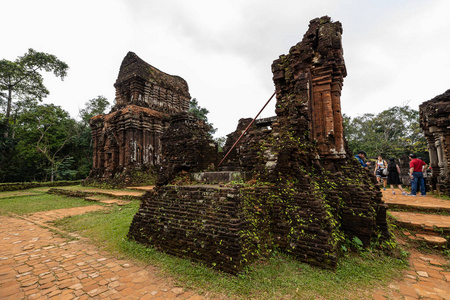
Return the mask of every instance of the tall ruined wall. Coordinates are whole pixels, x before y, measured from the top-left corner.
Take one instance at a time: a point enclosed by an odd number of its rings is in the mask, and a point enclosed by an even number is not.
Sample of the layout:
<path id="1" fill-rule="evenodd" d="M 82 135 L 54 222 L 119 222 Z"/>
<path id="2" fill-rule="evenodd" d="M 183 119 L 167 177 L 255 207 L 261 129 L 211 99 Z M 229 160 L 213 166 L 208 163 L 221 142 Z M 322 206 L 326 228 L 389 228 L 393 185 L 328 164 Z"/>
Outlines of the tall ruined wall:
<path id="1" fill-rule="evenodd" d="M 448 90 L 444 93 L 432 99 L 421 104 L 419 108 L 420 112 L 420 125 L 423 130 L 425 137 L 427 141 L 430 158 L 430 165 L 432 169 L 432 176 L 427 180 L 431 185 L 432 189 L 437 191 L 446 195 L 450 195 L 450 90 Z"/>
<path id="2" fill-rule="evenodd" d="M 283 55 L 271 65 L 275 84 L 277 96 L 276 112 L 279 119 L 277 130 L 287 130 L 302 135 L 307 134 L 309 139 L 316 140 L 320 157 L 344 157 L 346 153 L 344 147 L 343 125 L 340 104 L 340 98 L 343 80 L 346 75 L 346 71 L 341 43 L 342 25 L 338 22 L 332 22 L 328 16 L 312 20 L 301 42 L 291 48 L 288 55 Z"/>
<path id="3" fill-rule="evenodd" d="M 329 17 L 322 17 L 311 21 L 302 41 L 291 48 L 288 55 L 283 55 L 272 64 L 273 77 L 277 96 L 276 111 L 278 119 L 273 125 L 273 141 L 266 142 L 268 151 L 272 154 L 265 164 L 266 172 L 262 175 L 270 181 L 279 179 L 296 182 L 299 193 L 306 192 L 308 197 L 315 198 L 324 211 L 332 214 L 334 218 L 324 219 L 330 223 L 330 241 L 337 231 L 342 231 L 351 236 L 358 236 L 367 246 L 378 231 L 387 236 L 386 215 L 386 205 L 382 203 L 381 194 L 375 184 L 375 179 L 352 158 L 345 148 L 345 141 L 343 133 L 343 123 L 340 105 L 340 98 L 343 81 L 346 74 L 341 41 L 342 25 L 338 22 L 332 22 Z"/>
<path id="4" fill-rule="evenodd" d="M 116 103 L 109 114 L 95 116 L 90 120 L 93 142 L 93 167 L 87 182 L 98 181 L 135 181 L 139 178 L 131 179 L 135 170 L 142 170 L 146 171 L 160 165 L 162 160 L 161 149 L 161 137 L 168 125 L 168 119 L 170 115 L 188 111 L 190 98 L 186 81 L 177 76 L 172 76 L 160 71 L 139 58 L 136 54 L 129 52 L 123 60 L 115 86 L 116 90 Z M 138 175 L 145 181 L 146 176 Z M 141 182 L 137 181 L 132 183 L 136 184 Z"/>

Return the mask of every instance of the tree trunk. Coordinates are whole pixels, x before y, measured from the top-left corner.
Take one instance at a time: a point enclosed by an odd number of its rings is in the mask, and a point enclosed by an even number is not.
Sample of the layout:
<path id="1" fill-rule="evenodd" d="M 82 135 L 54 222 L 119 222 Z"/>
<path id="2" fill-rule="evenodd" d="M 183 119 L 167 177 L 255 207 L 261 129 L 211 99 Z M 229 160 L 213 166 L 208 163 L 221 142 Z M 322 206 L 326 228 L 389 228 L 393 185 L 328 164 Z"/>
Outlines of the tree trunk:
<path id="1" fill-rule="evenodd" d="M 9 122 L 11 110 L 12 102 L 12 86 L 10 85 L 8 86 L 8 90 L 7 107 L 5 117 L 3 125 L 4 129 L 5 129 L 4 136 L 6 139 L 8 136 Z"/>

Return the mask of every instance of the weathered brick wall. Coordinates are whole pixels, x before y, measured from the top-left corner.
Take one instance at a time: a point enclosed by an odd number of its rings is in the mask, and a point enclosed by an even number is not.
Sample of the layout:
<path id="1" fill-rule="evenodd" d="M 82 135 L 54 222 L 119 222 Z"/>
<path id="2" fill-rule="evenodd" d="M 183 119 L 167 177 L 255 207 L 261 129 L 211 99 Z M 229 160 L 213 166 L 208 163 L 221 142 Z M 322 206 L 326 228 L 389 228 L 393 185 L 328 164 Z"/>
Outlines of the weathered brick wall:
<path id="1" fill-rule="evenodd" d="M 167 185 L 159 187 L 156 193 L 146 195 L 138 212 L 133 219 L 128 236 L 144 244 L 151 245 L 173 255 L 190 258 L 226 272 L 235 273 L 242 271 L 243 267 L 260 257 L 268 254 L 277 247 L 293 255 L 302 261 L 315 265 L 332 268 L 336 266 L 337 258 L 334 247 L 330 241 L 333 237 L 330 228 L 331 224 L 326 217 L 320 203 L 306 191 L 292 195 L 281 188 L 257 187 L 225 187 L 201 185 L 175 186 Z"/>
<path id="2" fill-rule="evenodd" d="M 419 106 L 420 114 L 420 125 L 423 131 L 428 144 L 428 148 L 430 156 L 430 165 L 432 168 L 432 176 L 428 179 L 431 184 L 433 190 L 436 190 L 446 195 L 450 195 L 450 109 L 450 90 L 448 90 L 444 93 L 432 99 L 423 103 Z"/>
<path id="3" fill-rule="evenodd" d="M 93 168 L 92 175 L 100 177 L 111 177 L 127 168 L 131 168 L 143 165 L 159 165 L 160 161 L 160 137 L 165 128 L 167 123 L 164 119 L 165 115 L 159 112 L 146 108 L 130 105 L 125 108 L 106 115 L 99 115 L 91 119 L 90 124 L 92 129 L 93 141 Z"/>
<path id="4" fill-rule="evenodd" d="M 141 243 L 153 246 L 168 253 L 182 257 L 188 257 L 229 273 L 236 273 L 242 270 L 243 266 L 253 259 L 242 232 L 246 227 L 242 209 L 242 199 L 237 188 L 209 187 L 205 185 L 177 186 L 166 185 L 158 188 L 156 193 L 146 195 L 138 212 L 133 219 L 128 236 Z"/>
<path id="5" fill-rule="evenodd" d="M 129 52 L 124 59 L 121 65 L 118 77 L 114 86 L 116 89 L 116 102 L 115 109 L 120 109 L 126 105 L 133 104 L 151 109 L 168 114 L 173 114 L 188 111 L 189 107 L 190 96 L 187 82 L 179 76 L 168 75 L 147 63 L 140 58 L 133 52 Z"/>
<path id="6" fill-rule="evenodd" d="M 128 236 L 146 245 L 151 245 L 168 253 L 202 262 L 217 269 L 234 274 L 242 270 L 244 266 L 276 249 L 289 253 L 301 261 L 326 268 L 335 268 L 338 261 L 339 246 L 343 239 L 342 231 L 350 232 L 361 239 L 365 244 L 370 243 L 375 227 L 374 214 L 380 217 L 380 224 L 386 222 L 385 207 L 381 206 L 377 209 L 384 209 L 383 213 L 371 212 L 372 207 L 368 205 L 374 196 L 370 184 L 352 183 L 332 190 L 329 185 L 336 184 L 325 177 L 321 177 L 316 184 L 311 184 L 306 180 L 302 183 L 271 186 L 248 185 L 244 186 L 174 185 L 159 186 L 156 191 L 145 195 L 139 210 L 133 219 Z M 362 199 L 356 201 L 355 196 Z M 366 223 L 374 226 L 369 228 Z"/>

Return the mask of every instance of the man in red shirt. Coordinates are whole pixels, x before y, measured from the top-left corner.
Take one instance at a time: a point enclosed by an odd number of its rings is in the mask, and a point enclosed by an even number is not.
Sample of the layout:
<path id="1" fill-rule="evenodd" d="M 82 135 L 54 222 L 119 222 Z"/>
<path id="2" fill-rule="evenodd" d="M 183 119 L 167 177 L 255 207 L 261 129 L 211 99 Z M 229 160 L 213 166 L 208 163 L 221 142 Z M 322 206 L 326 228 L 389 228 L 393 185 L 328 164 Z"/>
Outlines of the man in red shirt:
<path id="1" fill-rule="evenodd" d="M 424 179 L 423 174 L 423 170 L 426 169 L 426 163 L 421 160 L 417 158 L 415 154 L 411 154 L 409 155 L 410 161 L 410 172 L 409 172 L 411 180 L 411 192 L 410 196 L 416 196 L 418 183 L 420 186 L 421 195 L 424 196 L 426 195 Z"/>

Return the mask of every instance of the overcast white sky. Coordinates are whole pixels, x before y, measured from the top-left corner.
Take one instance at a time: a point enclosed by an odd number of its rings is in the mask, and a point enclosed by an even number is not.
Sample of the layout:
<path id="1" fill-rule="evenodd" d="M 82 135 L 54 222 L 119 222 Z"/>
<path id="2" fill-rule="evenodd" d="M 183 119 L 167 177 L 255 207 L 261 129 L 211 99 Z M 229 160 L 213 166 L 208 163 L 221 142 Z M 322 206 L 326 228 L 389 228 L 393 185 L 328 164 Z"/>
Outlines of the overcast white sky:
<path id="1" fill-rule="evenodd" d="M 49 75 L 45 77 L 45 84 L 51 93 L 44 102 L 58 104 L 75 118 L 85 102 L 100 95 L 106 96 L 113 104 L 115 92 L 113 85 L 117 77 L 122 59 L 131 50 L 151 65 L 169 74 L 181 76 L 188 82 L 191 96 L 210 111 L 208 118 L 219 130 L 215 136 L 224 136 L 235 130 L 238 120 L 243 117 L 254 117 L 274 91 L 271 69 L 272 62 L 301 40 L 311 19 L 327 15 L 343 24 L 343 46 L 348 75 L 344 80 L 341 101 L 343 113 L 355 117 L 369 112 L 378 113 L 388 108 L 408 103 L 415 110 L 422 103 L 450 89 L 450 0 L 335 0 L 323 1 L 279 0 L 275 1 L 253 0 L 127 0 L 79 0 L 75 1 L 47 0 L 0 0 L 0 20 L 1 36 L 0 59 L 15 60 L 30 48 L 55 55 L 70 66 L 68 75 L 63 82 Z M 263 116 L 274 115 L 275 100 L 264 111 Z"/>

